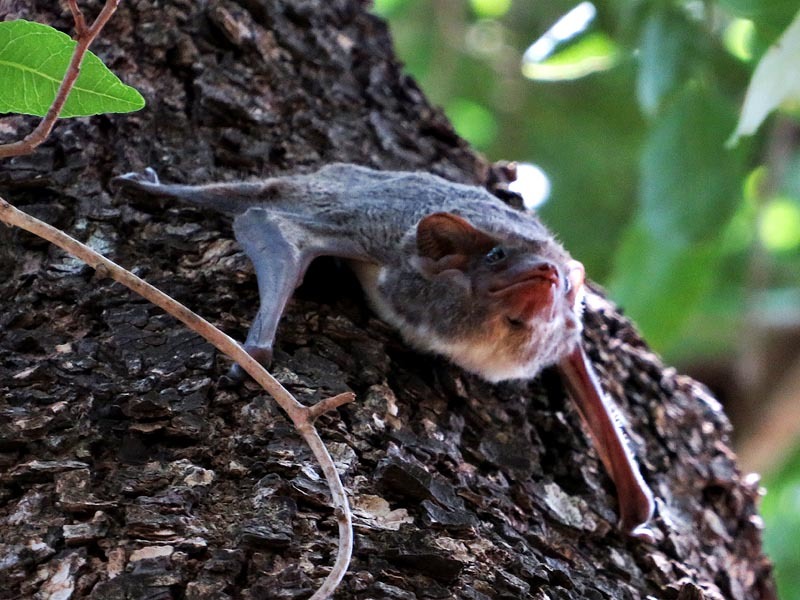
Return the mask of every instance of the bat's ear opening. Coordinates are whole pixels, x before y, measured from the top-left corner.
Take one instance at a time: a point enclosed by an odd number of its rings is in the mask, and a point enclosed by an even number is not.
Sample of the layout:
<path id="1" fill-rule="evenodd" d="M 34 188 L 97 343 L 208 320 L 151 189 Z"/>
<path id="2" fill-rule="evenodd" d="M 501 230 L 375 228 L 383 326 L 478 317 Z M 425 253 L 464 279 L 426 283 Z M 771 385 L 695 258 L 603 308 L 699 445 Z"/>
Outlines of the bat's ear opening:
<path id="1" fill-rule="evenodd" d="M 417 226 L 417 248 L 420 256 L 436 262 L 446 258 L 448 263 L 466 262 L 467 258 L 472 255 L 485 253 L 497 244 L 491 237 L 472 226 L 466 219 L 450 213 L 440 212 L 425 216 Z"/>

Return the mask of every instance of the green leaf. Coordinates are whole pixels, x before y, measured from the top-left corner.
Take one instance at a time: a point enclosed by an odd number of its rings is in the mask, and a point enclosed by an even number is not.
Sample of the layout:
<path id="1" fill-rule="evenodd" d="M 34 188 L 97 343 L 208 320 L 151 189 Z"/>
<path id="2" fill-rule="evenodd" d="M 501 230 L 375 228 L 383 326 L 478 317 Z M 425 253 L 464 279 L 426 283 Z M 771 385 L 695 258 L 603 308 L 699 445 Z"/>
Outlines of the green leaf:
<path id="1" fill-rule="evenodd" d="M 759 235 L 762 244 L 767 250 L 778 253 L 783 252 L 796 252 L 800 247 L 800 203 L 791 198 L 779 197 L 773 199 L 764 205 L 759 223 Z"/>
<path id="2" fill-rule="evenodd" d="M 797 17 L 781 36 L 779 40 L 764 54 L 755 70 L 748 88 L 737 127 L 729 141 L 729 145 L 735 144 L 741 136 L 752 135 L 771 112 L 786 102 L 800 100 L 800 80 L 797 76 L 797 66 L 800 61 L 800 11 Z"/>
<path id="3" fill-rule="evenodd" d="M 649 341 L 658 349 L 665 351 L 678 341 L 691 316 L 717 279 L 717 273 L 724 247 L 721 242 L 742 203 L 741 181 L 745 174 L 743 150 L 727 151 L 723 146 L 727 129 L 735 119 L 734 111 L 723 98 L 691 84 L 668 102 L 652 127 L 643 151 L 641 163 L 641 200 L 638 218 L 628 231 L 616 255 L 610 286 L 612 294 L 639 324 Z"/>
<path id="4" fill-rule="evenodd" d="M 797 10 L 797 0 L 719 0 L 719 4 L 730 11 L 735 16 L 752 20 L 758 25 L 770 29 L 778 28 L 780 30 L 786 27 Z"/>
<path id="5" fill-rule="evenodd" d="M 0 113 L 17 113 L 44 116 L 52 103 L 70 60 L 76 44 L 69 36 L 48 26 L 23 20 L 0 22 Z M 145 101 L 137 90 L 124 84 L 94 55 L 87 51 L 82 64 L 80 74 L 61 113 L 60 117 L 73 117 L 109 113 L 131 112 L 143 108 Z"/>
<path id="6" fill-rule="evenodd" d="M 726 26 L 723 35 L 723 42 L 726 49 L 731 55 L 744 62 L 749 62 L 753 57 L 756 51 L 759 40 L 756 28 L 753 22 L 749 19 L 735 18 Z"/>
<path id="7" fill-rule="evenodd" d="M 487 19 L 495 19 L 501 17 L 507 13 L 511 7 L 511 0 L 469 0 L 469 3 L 473 11 L 478 18 Z"/>
<path id="8" fill-rule="evenodd" d="M 639 48 L 639 66 L 636 89 L 638 101 L 643 112 L 648 115 L 655 114 L 661 103 L 663 97 L 674 90 L 686 68 L 689 57 L 687 50 L 691 43 L 691 25 L 681 16 L 672 11 L 660 10 L 647 18 L 643 26 Z"/>
<path id="9" fill-rule="evenodd" d="M 719 260 L 718 245 L 714 243 L 696 244 L 686 244 L 679 241 L 666 241 L 655 236 L 640 222 L 629 228 L 616 256 L 614 272 L 609 283 L 611 295 L 637 323 L 652 346 L 663 352 L 680 338 L 689 318 L 716 279 L 716 266 Z"/>
<path id="10" fill-rule="evenodd" d="M 716 236 L 733 215 L 741 199 L 740 181 L 744 175 L 744 149 L 725 150 L 725 139 L 735 120 L 734 110 L 725 98 L 693 85 L 682 91 L 666 108 L 654 125 L 645 144 L 641 160 L 641 220 L 648 230 L 661 239 L 675 239 L 689 242 L 706 240 Z"/>
<path id="11" fill-rule="evenodd" d="M 580 39 L 560 49 L 542 61 L 523 59 L 522 72 L 527 79 L 546 81 L 558 81 L 578 79 L 594 73 L 610 69 L 616 65 L 619 57 L 619 46 L 607 35 L 600 31 L 584 34 Z"/>

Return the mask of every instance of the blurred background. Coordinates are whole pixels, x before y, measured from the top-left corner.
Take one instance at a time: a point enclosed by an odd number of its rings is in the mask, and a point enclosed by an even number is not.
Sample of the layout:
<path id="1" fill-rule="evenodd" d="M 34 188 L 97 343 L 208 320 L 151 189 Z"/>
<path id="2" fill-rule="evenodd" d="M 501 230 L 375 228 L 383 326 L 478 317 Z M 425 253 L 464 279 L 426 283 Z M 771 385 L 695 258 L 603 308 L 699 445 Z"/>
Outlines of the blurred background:
<path id="1" fill-rule="evenodd" d="M 800 0 L 548 0 L 375 0 L 374 11 L 389 21 L 399 56 L 431 100 L 443 108 L 460 134 L 490 159 L 520 162 L 518 189 L 588 271 L 637 323 L 648 342 L 669 362 L 707 384 L 724 404 L 734 426 L 734 442 L 744 470 L 761 472 L 767 493 L 762 504 L 767 551 L 774 561 L 782 600 L 800 599 L 800 16 Z"/>

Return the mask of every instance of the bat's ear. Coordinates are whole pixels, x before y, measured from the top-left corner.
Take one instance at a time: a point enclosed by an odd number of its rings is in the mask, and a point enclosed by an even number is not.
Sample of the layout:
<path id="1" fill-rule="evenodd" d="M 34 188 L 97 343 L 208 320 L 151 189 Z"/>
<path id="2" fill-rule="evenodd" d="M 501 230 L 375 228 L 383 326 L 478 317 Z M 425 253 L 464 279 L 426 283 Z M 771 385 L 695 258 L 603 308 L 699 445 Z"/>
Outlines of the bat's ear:
<path id="1" fill-rule="evenodd" d="M 582 263 L 576 260 L 570 260 L 567 264 L 567 277 L 570 284 L 570 288 L 568 294 L 568 300 L 577 310 L 580 306 L 584 295 L 585 269 Z"/>
<path id="2" fill-rule="evenodd" d="M 491 237 L 472 226 L 466 219 L 450 213 L 441 212 L 429 215 L 423 218 L 417 226 L 417 248 L 420 256 L 434 261 L 438 261 L 446 257 L 463 257 L 463 259 L 471 255 L 488 252 L 497 243 Z"/>

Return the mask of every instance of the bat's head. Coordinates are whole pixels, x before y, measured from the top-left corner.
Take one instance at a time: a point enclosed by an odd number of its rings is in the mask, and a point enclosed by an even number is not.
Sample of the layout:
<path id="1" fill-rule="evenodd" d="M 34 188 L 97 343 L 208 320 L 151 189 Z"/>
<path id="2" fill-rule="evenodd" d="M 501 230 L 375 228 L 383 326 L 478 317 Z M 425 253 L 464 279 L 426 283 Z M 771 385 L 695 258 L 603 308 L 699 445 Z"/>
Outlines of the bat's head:
<path id="1" fill-rule="evenodd" d="M 416 227 L 414 238 L 416 249 L 403 274 L 386 271 L 379 282 L 385 298 L 389 294 L 392 314 L 383 316 L 395 323 L 409 341 L 422 348 L 445 355 L 457 364 L 491 381 L 533 377 L 543 368 L 559 361 L 579 343 L 581 324 L 579 307 L 584 275 L 582 264 L 571 259 L 564 249 L 536 222 L 532 235 L 522 235 L 503 227 L 479 228 L 463 217 L 448 213 L 434 213 L 423 218 Z"/>

